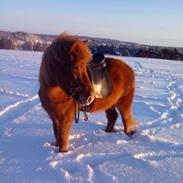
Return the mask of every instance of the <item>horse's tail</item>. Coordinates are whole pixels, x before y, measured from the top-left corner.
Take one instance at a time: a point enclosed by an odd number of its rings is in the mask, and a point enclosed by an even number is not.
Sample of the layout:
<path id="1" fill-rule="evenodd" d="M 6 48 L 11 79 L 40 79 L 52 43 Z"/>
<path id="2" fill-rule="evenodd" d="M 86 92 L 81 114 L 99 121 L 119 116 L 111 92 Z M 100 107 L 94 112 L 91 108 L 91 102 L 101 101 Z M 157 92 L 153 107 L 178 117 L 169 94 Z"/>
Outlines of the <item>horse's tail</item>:
<path id="1" fill-rule="evenodd" d="M 96 98 L 94 102 L 93 103 L 92 105 L 91 103 L 91 108 L 89 112 L 94 112 L 99 111 L 106 110 L 110 108 L 115 104 L 116 104 L 123 94 L 123 90 L 120 86 L 119 84 L 117 87 L 116 85 L 115 89 L 114 87 L 110 95 L 106 97 L 102 98 Z"/>

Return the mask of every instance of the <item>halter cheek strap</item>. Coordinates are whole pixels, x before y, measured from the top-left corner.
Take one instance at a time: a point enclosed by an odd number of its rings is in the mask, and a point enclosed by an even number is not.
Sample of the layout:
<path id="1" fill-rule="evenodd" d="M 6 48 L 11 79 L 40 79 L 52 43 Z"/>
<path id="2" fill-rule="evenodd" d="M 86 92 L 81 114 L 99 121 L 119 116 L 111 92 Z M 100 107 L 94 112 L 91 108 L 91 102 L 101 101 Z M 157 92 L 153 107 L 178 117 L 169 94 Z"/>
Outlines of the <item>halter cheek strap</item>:
<path id="1" fill-rule="evenodd" d="M 75 122 L 78 123 L 79 121 L 80 111 L 76 101 L 75 102 Z M 87 121 L 88 119 L 88 117 L 86 112 L 83 108 L 83 111 L 82 111 L 84 115 L 84 121 Z"/>
<path id="2" fill-rule="evenodd" d="M 79 107 L 77 103 L 78 97 L 79 99 L 79 94 L 82 89 L 82 88 L 78 83 L 77 92 L 73 91 L 77 89 L 75 88 L 74 90 L 71 86 L 70 91 L 71 95 L 69 96 L 72 97 L 75 101 L 75 108 L 74 106 L 75 110 L 74 108 L 75 112 L 75 122 L 78 123 L 79 121 L 80 115 L 80 111 Z M 84 120 L 87 121 L 88 119 L 88 115 L 87 117 L 86 111 L 83 107 L 82 110 L 82 111 L 84 115 Z"/>

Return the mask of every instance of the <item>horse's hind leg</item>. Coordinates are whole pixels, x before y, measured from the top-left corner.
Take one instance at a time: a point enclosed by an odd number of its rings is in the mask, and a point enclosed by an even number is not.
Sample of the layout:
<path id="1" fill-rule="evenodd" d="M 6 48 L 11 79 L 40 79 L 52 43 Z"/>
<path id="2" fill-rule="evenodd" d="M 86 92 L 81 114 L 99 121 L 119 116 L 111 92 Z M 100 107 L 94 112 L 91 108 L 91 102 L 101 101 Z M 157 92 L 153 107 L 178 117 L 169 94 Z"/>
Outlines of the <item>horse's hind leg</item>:
<path id="1" fill-rule="evenodd" d="M 114 106 L 110 108 L 111 109 L 106 110 L 106 114 L 108 121 L 108 123 L 105 131 L 108 132 L 113 132 L 114 127 L 118 114 Z"/>
<path id="2" fill-rule="evenodd" d="M 124 132 L 129 136 L 133 135 L 133 133 L 135 133 L 137 126 L 136 122 L 133 117 L 132 112 L 132 105 L 134 93 L 134 90 L 132 90 L 128 95 L 120 99 L 117 105 L 117 106 L 119 110 L 123 121 L 124 127 Z"/>

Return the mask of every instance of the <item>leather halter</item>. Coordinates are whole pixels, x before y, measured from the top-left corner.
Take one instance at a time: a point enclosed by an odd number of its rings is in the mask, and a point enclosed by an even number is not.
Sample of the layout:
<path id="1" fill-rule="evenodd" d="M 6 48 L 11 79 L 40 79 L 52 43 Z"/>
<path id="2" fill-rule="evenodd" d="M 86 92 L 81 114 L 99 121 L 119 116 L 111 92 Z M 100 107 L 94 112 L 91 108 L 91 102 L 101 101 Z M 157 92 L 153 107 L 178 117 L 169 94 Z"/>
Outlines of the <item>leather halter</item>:
<path id="1" fill-rule="evenodd" d="M 80 109 L 77 103 L 78 98 L 79 100 L 79 95 L 80 93 L 83 89 L 84 88 L 80 81 L 80 80 L 77 79 L 73 77 L 74 79 L 73 78 L 74 82 L 74 86 L 70 88 L 69 92 L 70 94 L 69 98 L 71 99 L 72 97 L 75 101 L 75 110 L 74 108 L 75 114 L 75 122 L 77 123 L 79 122 L 80 114 Z M 88 120 L 88 116 L 87 116 L 85 108 L 83 106 L 82 111 L 85 117 L 84 118 L 85 122 L 86 121 Z"/>
<path id="2" fill-rule="evenodd" d="M 79 97 L 80 90 L 81 92 L 83 89 L 83 87 L 80 81 L 76 79 L 74 79 L 74 86 L 71 87 L 69 91 L 69 96 L 75 99 L 76 101 Z"/>

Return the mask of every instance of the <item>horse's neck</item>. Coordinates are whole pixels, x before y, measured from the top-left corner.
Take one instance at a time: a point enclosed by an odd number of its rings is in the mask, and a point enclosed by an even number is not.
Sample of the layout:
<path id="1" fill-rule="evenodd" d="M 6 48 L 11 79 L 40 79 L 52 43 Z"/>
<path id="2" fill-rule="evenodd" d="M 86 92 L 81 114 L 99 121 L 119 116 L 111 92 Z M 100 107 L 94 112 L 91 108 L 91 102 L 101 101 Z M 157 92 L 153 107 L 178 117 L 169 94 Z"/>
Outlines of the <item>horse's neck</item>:
<path id="1" fill-rule="evenodd" d="M 96 67 L 88 70 L 90 70 L 90 71 L 92 82 L 96 84 L 98 83 L 104 78 L 105 74 L 104 68 Z"/>

